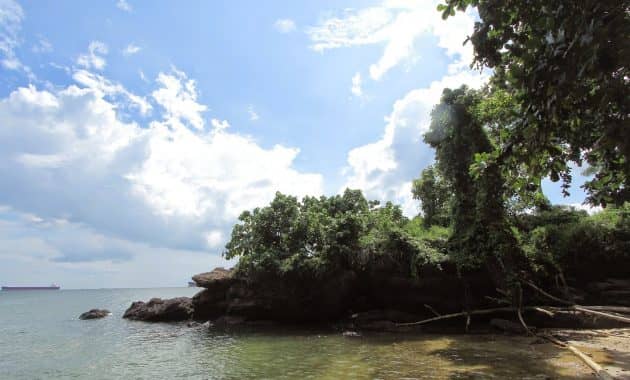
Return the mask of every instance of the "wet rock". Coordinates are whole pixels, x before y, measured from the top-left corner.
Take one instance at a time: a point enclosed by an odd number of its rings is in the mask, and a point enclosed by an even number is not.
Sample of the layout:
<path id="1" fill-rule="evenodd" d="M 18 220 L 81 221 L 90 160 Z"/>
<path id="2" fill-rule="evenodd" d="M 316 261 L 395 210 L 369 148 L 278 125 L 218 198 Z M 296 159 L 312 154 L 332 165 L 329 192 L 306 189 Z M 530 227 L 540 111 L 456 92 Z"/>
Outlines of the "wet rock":
<path id="1" fill-rule="evenodd" d="M 191 318 L 193 312 L 192 299 L 187 297 L 177 297 L 179 298 L 166 299 L 154 298 L 147 302 L 138 301 L 133 303 L 124 313 L 123 318 L 150 322 L 164 322 L 183 321 Z"/>
<path id="2" fill-rule="evenodd" d="M 96 319 L 103 318 L 111 314 L 109 310 L 103 309 L 92 309 L 88 311 L 83 313 L 79 316 L 79 319 L 84 320 Z"/>
<path id="3" fill-rule="evenodd" d="M 226 293 L 227 289 L 222 291 L 214 289 L 203 289 L 203 290 L 194 295 L 192 299 L 192 304 L 193 308 L 192 319 L 199 321 L 205 321 L 214 319 L 226 313 L 228 305 L 226 298 Z"/>

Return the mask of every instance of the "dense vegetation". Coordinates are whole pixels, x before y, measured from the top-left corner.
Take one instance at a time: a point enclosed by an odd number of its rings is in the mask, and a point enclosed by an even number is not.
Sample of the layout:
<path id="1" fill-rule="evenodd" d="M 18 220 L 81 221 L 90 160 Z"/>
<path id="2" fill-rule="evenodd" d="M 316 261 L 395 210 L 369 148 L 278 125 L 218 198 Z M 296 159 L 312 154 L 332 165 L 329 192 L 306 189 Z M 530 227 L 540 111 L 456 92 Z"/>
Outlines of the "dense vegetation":
<path id="1" fill-rule="evenodd" d="M 420 201 L 422 214 L 410 220 L 403 215 L 399 206 L 366 200 L 359 190 L 347 190 L 340 196 L 298 199 L 278 193 L 269 206 L 242 213 L 226 249 L 226 258 L 238 258 L 238 272 L 250 278 L 265 274 L 302 281 L 348 271 L 363 272 L 383 267 L 408 276 L 418 276 L 426 266 L 439 269 L 448 262 L 464 279 L 468 273 L 483 271 L 512 303 L 522 302 L 522 280 L 531 278 L 542 283 L 559 278 L 565 290 L 570 279 L 585 279 L 610 274 L 624 275 L 628 270 L 611 263 L 630 262 L 630 195 L 627 184 L 630 177 L 630 151 L 629 112 L 630 12 L 624 2 L 609 0 L 568 1 L 447 0 L 439 9 L 445 17 L 474 5 L 481 16 L 470 39 L 475 51 L 475 65 L 493 68 L 493 77 L 484 89 L 445 89 L 431 114 L 431 125 L 423 140 L 435 150 L 435 164 L 425 169 L 413 183 L 412 196 Z M 582 164 L 592 178 L 584 185 L 590 205 L 604 206 L 604 210 L 594 215 L 568 207 L 552 206 L 541 191 L 541 179 L 563 180 L 565 193 L 569 190 L 572 169 Z"/>

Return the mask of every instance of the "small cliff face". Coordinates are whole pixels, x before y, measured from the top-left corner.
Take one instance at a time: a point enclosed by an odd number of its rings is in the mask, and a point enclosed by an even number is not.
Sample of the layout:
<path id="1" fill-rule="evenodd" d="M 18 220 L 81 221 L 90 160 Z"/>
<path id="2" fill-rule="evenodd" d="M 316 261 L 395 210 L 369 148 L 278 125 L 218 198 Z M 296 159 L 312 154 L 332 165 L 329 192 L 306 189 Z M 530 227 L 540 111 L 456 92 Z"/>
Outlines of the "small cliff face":
<path id="1" fill-rule="evenodd" d="M 296 323 L 320 323 L 340 320 L 357 312 L 379 309 L 397 310 L 421 315 L 428 313 L 423 304 L 428 304 L 442 312 L 461 311 L 462 299 L 464 293 L 462 283 L 454 273 L 443 271 L 424 274 L 421 278 L 413 279 L 387 272 L 378 272 L 358 274 L 353 271 L 346 271 L 308 279 L 301 279 L 269 275 L 254 279 L 240 278 L 231 270 L 217 268 L 212 271 L 193 276 L 193 281 L 204 289 L 191 298 L 182 297 L 168 300 L 153 299 L 148 302 L 135 301 L 122 317 L 130 319 L 156 322 L 189 320 L 204 321 L 215 320 L 221 317 L 234 317 L 244 321 L 259 321 L 263 320 Z M 493 285 L 488 281 L 472 280 L 473 287 L 487 289 Z"/>
<path id="2" fill-rule="evenodd" d="M 461 312 L 464 308 L 475 309 L 496 307 L 485 295 L 494 294 L 494 286 L 489 276 L 482 271 L 460 278 L 455 269 L 444 265 L 441 269 L 429 268 L 413 279 L 390 269 L 374 269 L 361 273 L 346 271 L 307 279 L 265 275 L 254 278 L 243 278 L 233 271 L 222 268 L 192 276 L 195 283 L 203 289 L 191 298 L 183 297 L 165 300 L 153 299 L 148 302 L 135 301 L 122 317 L 130 319 L 154 322 L 194 320 L 199 321 L 233 321 L 247 323 L 270 321 L 289 323 L 324 323 L 351 319 L 356 326 L 379 329 L 380 320 L 402 322 L 431 317 L 437 312 L 444 314 Z M 596 304 L 608 294 L 614 295 L 630 290 L 630 282 L 622 280 L 609 280 L 605 282 L 587 284 L 586 289 L 592 288 L 601 292 L 590 291 L 582 296 L 587 302 Z M 616 302 L 606 299 L 612 304 L 624 305 L 618 296 Z M 561 325 L 575 325 L 571 320 Z"/>

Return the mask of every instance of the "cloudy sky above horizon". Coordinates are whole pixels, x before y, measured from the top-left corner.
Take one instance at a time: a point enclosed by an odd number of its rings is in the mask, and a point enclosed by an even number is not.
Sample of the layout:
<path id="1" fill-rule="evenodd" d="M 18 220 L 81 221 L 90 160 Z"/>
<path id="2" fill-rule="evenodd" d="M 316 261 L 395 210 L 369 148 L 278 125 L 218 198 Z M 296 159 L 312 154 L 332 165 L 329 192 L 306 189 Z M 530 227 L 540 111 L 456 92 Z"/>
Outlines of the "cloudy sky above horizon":
<path id="1" fill-rule="evenodd" d="M 128 0 L 51 2 L 0 0 L 0 284 L 60 284 L 67 288 L 183 286 L 191 275 L 225 263 L 220 254 L 239 212 L 266 204 L 277 190 L 297 196 L 335 194 L 347 187 L 362 189 L 370 199 L 391 200 L 402 205 L 407 215 L 417 214 L 419 205 L 410 198 L 411 180 L 434 159 L 432 150 L 421 142 L 432 109 L 444 87 L 482 86 L 489 72 L 470 71 L 471 47 L 463 44 L 477 17 L 472 11 L 444 22 L 436 10 L 436 0 L 271 1 L 189 2 Z M 548 196 L 556 203 L 580 204 L 585 196 L 575 185 L 570 198 L 562 199 L 556 186 L 548 186 Z"/>

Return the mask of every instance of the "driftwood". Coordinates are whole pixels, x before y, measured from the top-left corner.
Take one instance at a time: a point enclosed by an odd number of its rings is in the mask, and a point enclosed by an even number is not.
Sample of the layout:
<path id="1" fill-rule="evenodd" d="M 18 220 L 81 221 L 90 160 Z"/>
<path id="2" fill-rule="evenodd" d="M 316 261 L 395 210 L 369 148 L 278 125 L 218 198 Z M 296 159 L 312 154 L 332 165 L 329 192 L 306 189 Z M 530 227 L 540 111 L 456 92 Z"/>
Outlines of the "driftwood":
<path id="1" fill-rule="evenodd" d="M 544 334 L 539 336 L 557 345 L 565 348 L 569 350 L 578 357 L 593 370 L 598 378 L 604 380 L 614 380 L 614 378 L 598 364 L 574 346 L 573 346 L 566 342 L 563 342 L 550 335 Z"/>
<path id="2" fill-rule="evenodd" d="M 409 326 L 420 325 L 429 323 L 437 321 L 460 317 L 469 317 L 473 315 L 489 314 L 501 312 L 512 312 L 516 310 L 516 308 L 510 307 L 501 307 L 499 308 L 483 309 L 468 311 L 470 312 L 463 312 L 443 315 L 415 322 L 401 323 L 395 324 L 398 326 Z"/>
<path id="3" fill-rule="evenodd" d="M 578 311 L 595 315 L 601 317 L 611 319 L 622 322 L 630 324 L 630 318 L 614 314 L 607 313 L 600 311 L 595 310 L 595 309 L 578 305 L 566 300 L 561 299 L 552 295 L 541 289 L 532 283 L 531 282 L 525 281 L 528 286 L 549 298 L 557 302 L 562 303 L 568 306 L 567 309 Z M 609 308 L 607 311 L 611 310 Z"/>
<path id="4" fill-rule="evenodd" d="M 473 315 L 482 315 L 506 312 L 517 312 L 520 310 L 515 307 L 496 307 L 498 308 L 480 309 L 474 310 L 442 315 L 414 322 L 398 323 L 395 325 L 400 326 L 408 326 L 421 325 L 437 321 L 461 317 L 469 317 Z M 630 322 L 630 318 L 597 311 L 594 310 L 584 309 L 584 307 L 575 306 L 559 307 L 543 306 L 526 306 L 521 308 L 521 311 L 526 310 L 531 310 L 543 313 L 549 316 L 553 316 L 552 310 L 557 312 L 562 311 L 574 311 L 587 312 L 592 314 L 597 313 L 612 319 L 624 322 Z M 604 311 L 620 310 L 615 306 L 594 306 L 593 308 Z"/>
<path id="5" fill-rule="evenodd" d="M 441 314 L 437 312 L 434 308 L 427 304 L 424 304 L 425 307 L 429 310 L 436 316 L 441 316 Z"/>

